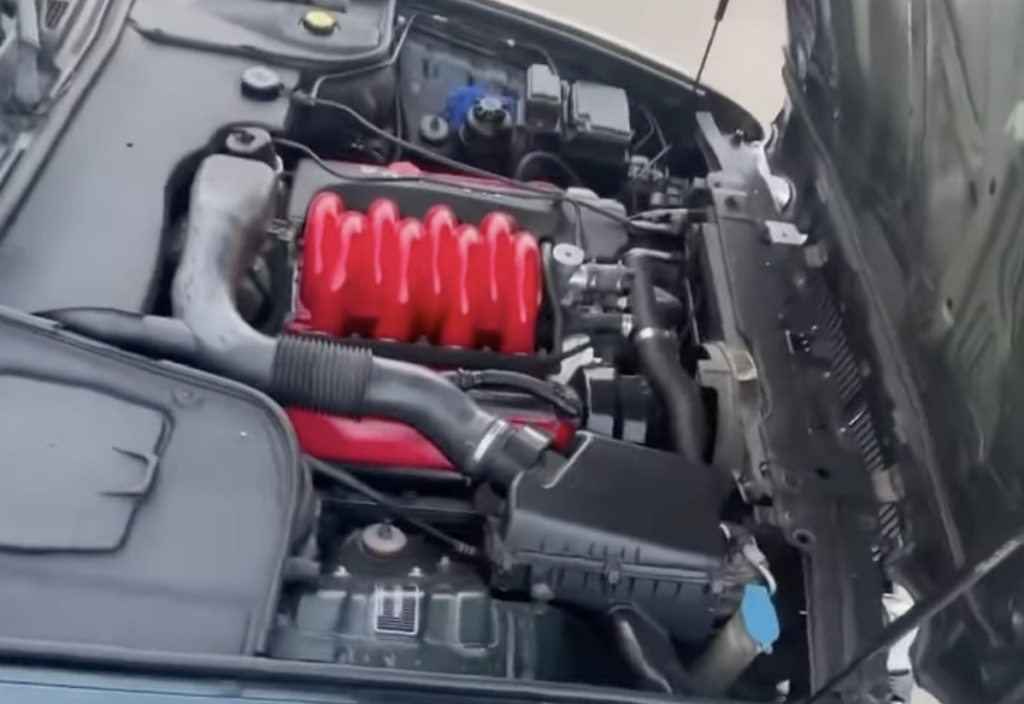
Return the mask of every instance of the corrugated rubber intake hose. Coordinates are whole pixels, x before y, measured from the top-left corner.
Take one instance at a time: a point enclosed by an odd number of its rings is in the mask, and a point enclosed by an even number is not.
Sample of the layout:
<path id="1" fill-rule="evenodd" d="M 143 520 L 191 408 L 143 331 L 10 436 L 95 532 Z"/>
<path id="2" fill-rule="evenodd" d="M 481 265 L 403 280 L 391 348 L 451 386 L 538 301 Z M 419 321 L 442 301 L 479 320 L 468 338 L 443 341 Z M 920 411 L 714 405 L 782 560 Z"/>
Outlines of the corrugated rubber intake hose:
<path id="1" fill-rule="evenodd" d="M 652 264 L 660 257 L 660 253 L 636 248 L 626 254 L 625 263 L 632 269 L 633 278 L 629 301 L 635 321 L 633 340 L 643 370 L 654 390 L 665 406 L 669 419 L 670 431 L 675 450 L 694 463 L 704 463 L 703 453 L 707 442 L 707 424 L 701 389 L 696 380 L 686 372 L 679 360 L 676 337 L 671 330 L 664 328 L 659 318 L 652 268 Z"/>
<path id="2" fill-rule="evenodd" d="M 495 445 L 499 435 L 512 430 L 505 423 L 479 407 L 466 393 L 436 373 L 414 364 L 375 357 L 366 349 L 348 346 L 328 338 L 285 335 L 278 340 L 269 393 L 284 404 L 325 413 L 356 417 L 367 416 L 400 420 L 429 438 L 454 465 L 471 473 L 483 462 L 490 446 Z"/>

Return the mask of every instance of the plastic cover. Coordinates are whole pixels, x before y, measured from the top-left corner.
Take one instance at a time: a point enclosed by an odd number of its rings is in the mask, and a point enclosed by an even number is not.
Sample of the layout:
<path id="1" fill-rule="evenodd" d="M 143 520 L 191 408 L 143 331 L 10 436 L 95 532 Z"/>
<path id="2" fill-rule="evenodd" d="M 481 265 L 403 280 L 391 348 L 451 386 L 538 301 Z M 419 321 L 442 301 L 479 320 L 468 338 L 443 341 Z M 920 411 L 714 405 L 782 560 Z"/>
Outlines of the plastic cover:
<path id="1" fill-rule="evenodd" d="M 245 387 L 173 364 L 152 362 L 67 335 L 35 318 L 0 310 L 0 447 L 4 456 L 0 476 L 0 636 L 207 654 L 250 654 L 261 650 L 274 612 L 283 565 L 309 505 L 308 478 L 300 467 L 294 437 L 280 410 L 266 398 Z"/>
<path id="2" fill-rule="evenodd" d="M 747 575 L 731 568 L 729 546 L 719 524 L 720 495 L 712 468 L 689 463 L 680 456 L 587 433 L 579 433 L 577 445 L 568 459 L 518 475 L 509 488 L 503 519 L 491 522 L 490 549 L 499 568 L 491 574 L 496 587 L 544 594 L 562 603 L 601 612 L 621 602 L 634 605 L 681 642 L 700 643 L 712 634 L 717 618 L 738 606 Z"/>

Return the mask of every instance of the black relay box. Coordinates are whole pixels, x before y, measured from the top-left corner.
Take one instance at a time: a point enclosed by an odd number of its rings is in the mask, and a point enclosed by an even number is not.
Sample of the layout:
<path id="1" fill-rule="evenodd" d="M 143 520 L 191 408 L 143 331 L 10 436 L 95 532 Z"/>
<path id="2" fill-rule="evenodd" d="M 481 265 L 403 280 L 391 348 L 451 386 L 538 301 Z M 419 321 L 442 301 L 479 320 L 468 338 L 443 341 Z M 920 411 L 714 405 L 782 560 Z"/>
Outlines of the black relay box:
<path id="1" fill-rule="evenodd" d="M 560 152 L 571 161 L 599 166 L 625 168 L 632 136 L 632 131 L 628 98 L 625 90 L 616 87 L 583 81 L 567 84 L 548 65 L 538 64 L 530 67 L 527 71 L 523 97 L 519 104 L 516 122 L 516 150 L 520 155 L 537 150 Z"/>

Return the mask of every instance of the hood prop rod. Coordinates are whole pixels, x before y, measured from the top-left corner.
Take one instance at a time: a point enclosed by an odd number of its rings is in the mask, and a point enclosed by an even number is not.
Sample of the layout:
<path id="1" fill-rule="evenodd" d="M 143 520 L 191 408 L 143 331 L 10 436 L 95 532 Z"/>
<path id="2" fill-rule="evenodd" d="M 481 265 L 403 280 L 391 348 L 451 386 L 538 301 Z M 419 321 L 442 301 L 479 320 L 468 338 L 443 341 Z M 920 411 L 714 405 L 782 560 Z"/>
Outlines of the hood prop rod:
<path id="1" fill-rule="evenodd" d="M 891 648 L 902 639 L 943 611 L 1024 547 L 1024 527 L 1020 527 L 988 555 L 960 571 L 952 582 L 942 590 L 924 601 L 917 603 L 902 616 L 890 623 L 873 643 L 841 669 L 816 691 L 805 699 L 801 704 L 815 704 L 823 699 L 868 661 Z"/>
<path id="2" fill-rule="evenodd" d="M 700 86 L 702 75 L 706 66 L 711 50 L 716 38 L 718 29 L 726 14 L 730 0 L 719 0 L 714 17 L 713 25 L 697 73 L 695 77 L 693 90 L 695 95 Z"/>

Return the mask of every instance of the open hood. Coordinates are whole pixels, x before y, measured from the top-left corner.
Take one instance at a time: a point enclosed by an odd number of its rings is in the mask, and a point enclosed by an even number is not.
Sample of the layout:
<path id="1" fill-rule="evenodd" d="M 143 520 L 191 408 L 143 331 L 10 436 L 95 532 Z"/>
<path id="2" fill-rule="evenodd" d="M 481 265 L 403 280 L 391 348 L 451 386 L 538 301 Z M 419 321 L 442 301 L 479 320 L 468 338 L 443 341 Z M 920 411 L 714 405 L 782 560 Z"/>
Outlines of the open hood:
<path id="1" fill-rule="evenodd" d="M 791 105 L 785 139 L 811 147 L 819 157 L 798 180 L 837 233 L 867 304 L 901 455 L 894 472 L 906 515 L 905 549 L 892 560 L 890 572 L 920 599 L 934 593 L 959 568 L 990 551 L 1024 520 L 1024 435 L 1020 426 L 1024 411 L 1024 342 L 1019 334 L 1024 320 L 1024 267 L 1022 141 L 1024 137 L 1024 4 L 1013 0 L 912 0 L 868 3 L 857 0 L 788 0 L 789 37 L 785 74 Z M 921 631 L 915 650 L 916 673 L 922 684 L 946 703 L 1019 700 L 1024 678 L 1019 662 L 1024 636 L 1024 561 L 1013 559 Z"/>

